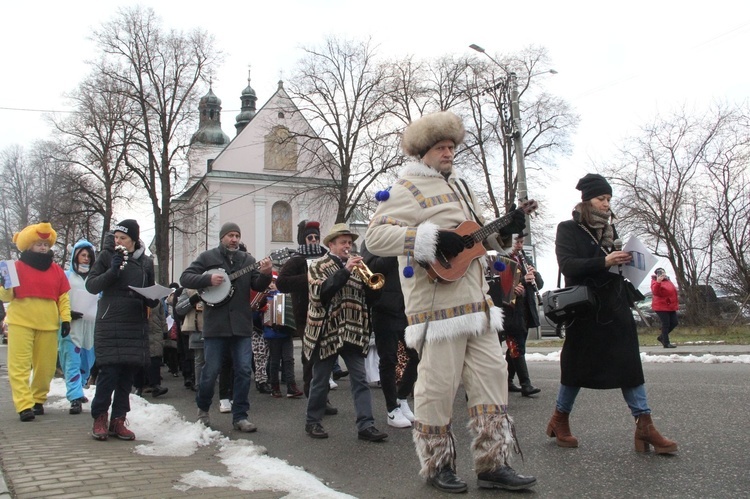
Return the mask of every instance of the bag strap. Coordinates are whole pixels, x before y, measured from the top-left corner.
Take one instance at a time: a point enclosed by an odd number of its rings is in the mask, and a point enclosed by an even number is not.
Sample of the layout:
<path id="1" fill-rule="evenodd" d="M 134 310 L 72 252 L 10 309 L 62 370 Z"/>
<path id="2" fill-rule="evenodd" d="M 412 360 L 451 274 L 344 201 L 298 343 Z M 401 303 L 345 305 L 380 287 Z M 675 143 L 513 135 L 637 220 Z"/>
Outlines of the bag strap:
<path id="1" fill-rule="evenodd" d="M 466 190 L 466 194 L 457 182 L 456 184 L 457 188 L 468 208 L 475 220 L 479 225 L 483 227 L 485 223 L 482 223 L 477 215 L 473 209 L 472 205 L 471 200 L 467 193 L 469 192 L 468 184 L 466 182 L 463 178 L 457 178 L 464 186 Z"/>
<path id="2" fill-rule="evenodd" d="M 582 228 L 592 239 L 603 252 L 606 255 L 610 254 L 613 251 L 607 251 L 601 244 L 601 240 L 597 240 L 593 234 L 589 231 L 589 229 L 582 224 L 578 222 L 578 226 Z"/>

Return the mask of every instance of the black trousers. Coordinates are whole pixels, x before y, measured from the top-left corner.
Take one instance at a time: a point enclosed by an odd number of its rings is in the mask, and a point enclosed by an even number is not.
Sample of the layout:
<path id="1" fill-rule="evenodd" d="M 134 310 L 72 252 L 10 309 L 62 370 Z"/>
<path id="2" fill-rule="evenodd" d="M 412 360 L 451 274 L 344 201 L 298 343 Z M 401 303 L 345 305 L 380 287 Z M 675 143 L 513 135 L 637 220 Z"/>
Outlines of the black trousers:
<path id="1" fill-rule="evenodd" d="M 407 347 L 406 350 L 409 360 L 402 376 L 401 382 L 397 388 L 396 377 L 396 367 L 398 363 L 398 342 L 405 342 L 404 334 L 406 321 L 394 320 L 390 314 L 378 314 L 377 310 L 373 310 L 373 324 L 376 348 L 379 356 L 379 370 L 381 387 L 385 398 L 387 410 L 391 411 L 398 407 L 397 399 L 406 399 L 412 391 L 417 378 L 418 353 L 414 350 Z"/>
<path id="2" fill-rule="evenodd" d="M 133 383 L 134 374 L 141 368 L 138 366 L 119 364 L 113 365 L 101 365 L 99 371 L 96 382 L 96 390 L 91 406 L 91 415 L 95 419 L 102 414 L 108 412 L 111 404 L 112 409 L 110 417 L 114 418 L 126 416 L 130 409 L 129 398 Z"/>

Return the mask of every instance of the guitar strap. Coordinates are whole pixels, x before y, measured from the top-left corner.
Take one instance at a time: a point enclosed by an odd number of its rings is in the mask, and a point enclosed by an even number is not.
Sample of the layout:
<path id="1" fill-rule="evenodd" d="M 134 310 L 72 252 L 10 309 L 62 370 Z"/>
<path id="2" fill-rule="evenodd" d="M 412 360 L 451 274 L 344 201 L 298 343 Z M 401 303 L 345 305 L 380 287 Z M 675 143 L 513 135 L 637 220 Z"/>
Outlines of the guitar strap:
<path id="1" fill-rule="evenodd" d="M 470 196 L 468 195 L 469 189 L 468 185 L 462 177 L 457 179 L 465 186 L 466 194 L 457 181 L 456 186 L 460 194 L 470 211 L 476 222 L 482 227 L 485 225 L 482 223 L 477 215 L 473 209 Z"/>

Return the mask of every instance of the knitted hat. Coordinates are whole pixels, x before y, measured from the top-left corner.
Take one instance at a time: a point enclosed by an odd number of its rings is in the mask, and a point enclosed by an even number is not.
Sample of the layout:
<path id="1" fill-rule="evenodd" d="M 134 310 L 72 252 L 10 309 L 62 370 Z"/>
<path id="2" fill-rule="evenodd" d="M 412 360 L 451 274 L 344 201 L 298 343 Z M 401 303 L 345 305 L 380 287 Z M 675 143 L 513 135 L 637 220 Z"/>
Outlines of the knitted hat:
<path id="1" fill-rule="evenodd" d="M 353 233 L 345 223 L 339 223 L 332 226 L 328 234 L 325 238 L 323 242 L 327 247 L 331 240 L 343 235 L 349 235 L 352 237 L 352 241 L 355 241 L 359 236 L 355 233 Z"/>
<path id="2" fill-rule="evenodd" d="M 606 194 L 611 196 L 613 191 L 611 186 L 604 177 L 598 174 L 593 174 L 589 173 L 579 180 L 576 189 L 582 191 L 582 200 L 586 201 L 598 196 Z"/>
<path id="3" fill-rule="evenodd" d="M 456 146 L 462 143 L 465 135 L 465 130 L 461 119 L 453 113 L 448 111 L 443 111 L 424 116 L 408 125 L 402 134 L 402 149 L 406 155 L 411 156 L 423 157 L 435 144 L 443 140 L 452 140 Z"/>
<path id="4" fill-rule="evenodd" d="M 241 231 L 239 227 L 236 223 L 232 222 L 227 222 L 222 225 L 219 234 L 219 238 L 221 239 L 227 234 L 231 232 L 238 232 L 241 236 Z"/>
<path id="5" fill-rule="evenodd" d="M 19 232 L 15 233 L 12 240 L 17 246 L 20 251 L 25 251 L 32 247 L 36 242 L 41 240 L 49 242 L 51 248 L 56 242 L 57 233 L 52 228 L 51 224 L 47 222 L 42 222 L 37 224 L 28 226 Z"/>
<path id="6" fill-rule="evenodd" d="M 320 241 L 320 222 L 314 221 L 302 220 L 298 225 L 297 243 L 301 245 L 306 244 L 306 237 L 310 234 L 316 234 Z"/>
<path id="7" fill-rule="evenodd" d="M 121 221 L 116 225 L 112 227 L 112 232 L 122 232 L 129 236 L 134 242 L 139 242 L 139 225 L 136 220 L 131 219 L 127 219 Z"/>

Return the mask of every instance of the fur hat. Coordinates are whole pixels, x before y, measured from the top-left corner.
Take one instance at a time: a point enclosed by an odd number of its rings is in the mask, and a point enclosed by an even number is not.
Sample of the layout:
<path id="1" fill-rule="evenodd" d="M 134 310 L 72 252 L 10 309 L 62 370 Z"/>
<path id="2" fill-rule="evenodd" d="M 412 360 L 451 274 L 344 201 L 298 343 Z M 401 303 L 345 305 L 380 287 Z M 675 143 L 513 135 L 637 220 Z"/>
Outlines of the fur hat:
<path id="1" fill-rule="evenodd" d="M 298 225 L 297 240 L 298 244 L 302 245 L 306 244 L 306 237 L 310 234 L 316 234 L 319 241 L 321 236 L 320 229 L 320 222 L 314 221 L 302 220 Z"/>
<path id="2" fill-rule="evenodd" d="M 37 224 L 27 226 L 19 232 L 15 233 L 12 240 L 17 246 L 20 251 L 25 251 L 32 247 L 36 242 L 41 240 L 48 241 L 51 248 L 56 242 L 57 234 L 52 228 L 51 224 L 47 222 L 42 222 Z"/>
<path id="3" fill-rule="evenodd" d="M 435 144 L 443 140 L 452 140 L 456 146 L 462 143 L 465 135 L 465 131 L 461 118 L 449 111 L 434 113 L 424 116 L 408 125 L 402 134 L 402 149 L 406 155 L 411 156 L 423 157 Z"/>
<path id="4" fill-rule="evenodd" d="M 582 191 L 582 201 L 586 201 L 598 196 L 606 194 L 611 196 L 613 191 L 611 186 L 604 177 L 598 174 L 592 174 L 590 173 L 579 179 L 575 189 Z"/>
<path id="5" fill-rule="evenodd" d="M 345 223 L 339 223 L 332 226 L 328 234 L 325 238 L 323 242 L 327 247 L 331 240 L 343 235 L 349 235 L 352 237 L 352 241 L 355 241 L 359 236 L 355 233 L 353 233 Z"/>
<path id="6" fill-rule="evenodd" d="M 122 232 L 129 236 L 136 244 L 139 240 L 139 225 L 136 220 L 132 219 L 127 219 L 121 221 L 110 229 L 114 232 Z"/>
<path id="7" fill-rule="evenodd" d="M 238 232 L 241 236 L 241 231 L 239 227 L 236 223 L 232 222 L 227 222 L 222 225 L 219 234 L 219 238 L 221 239 L 227 234 L 231 232 Z"/>

